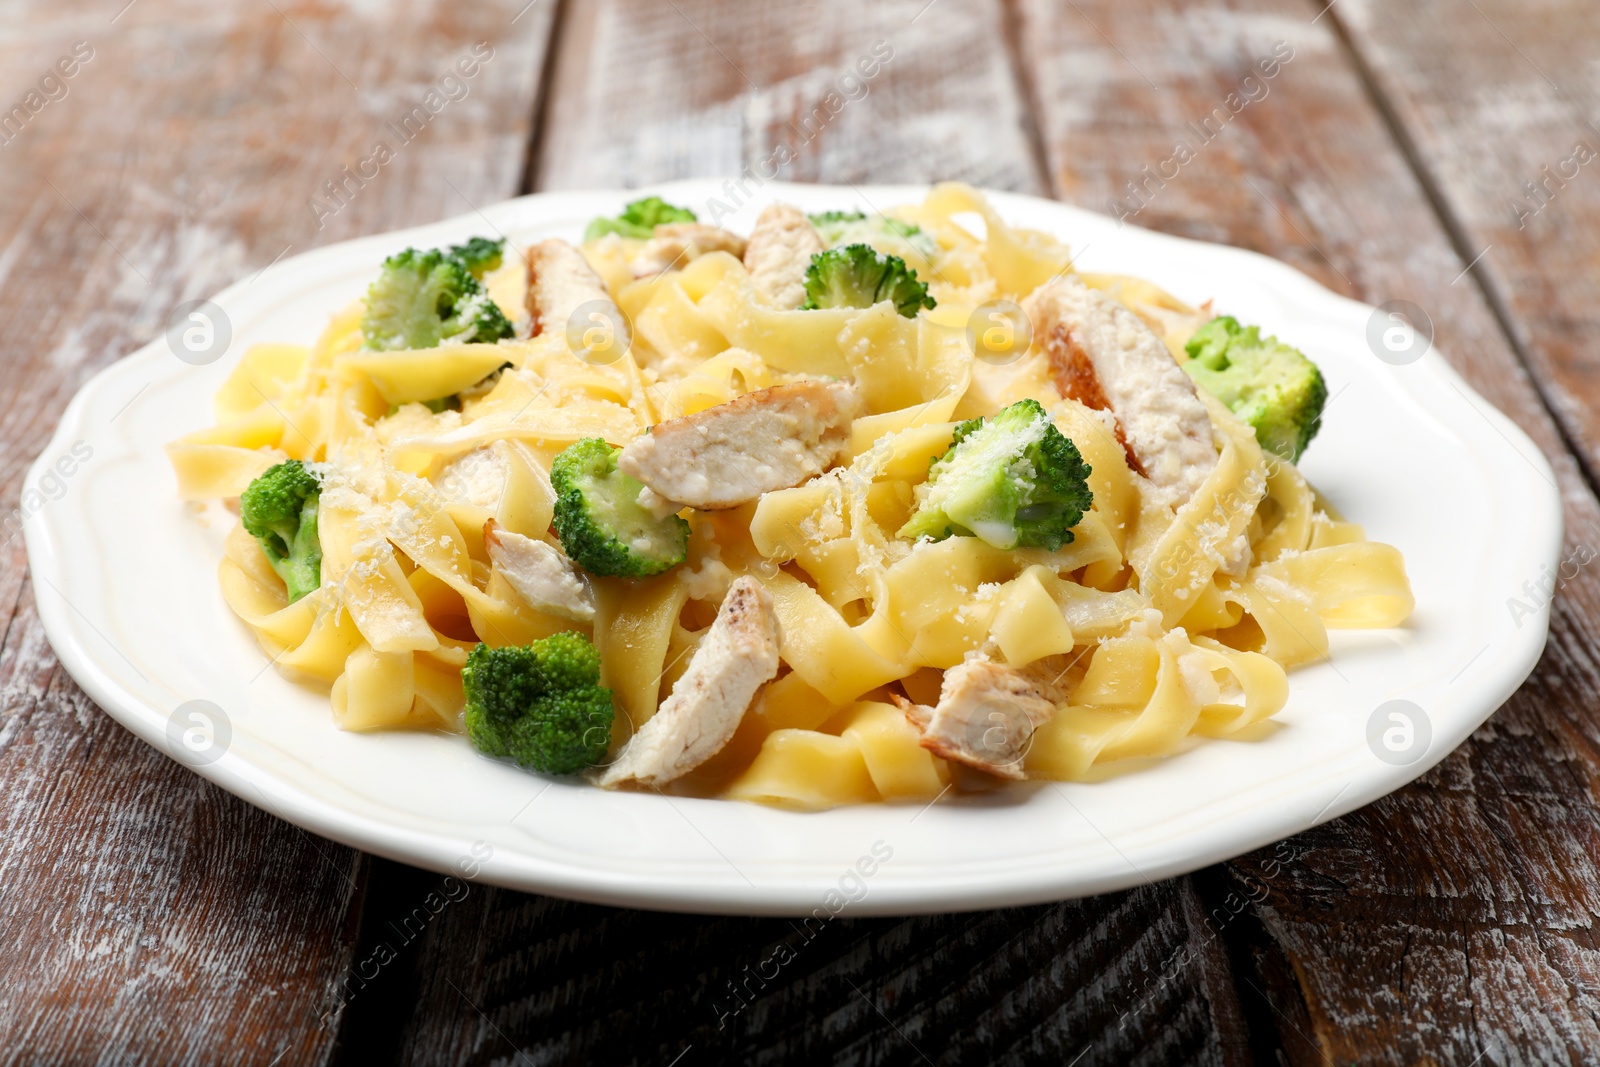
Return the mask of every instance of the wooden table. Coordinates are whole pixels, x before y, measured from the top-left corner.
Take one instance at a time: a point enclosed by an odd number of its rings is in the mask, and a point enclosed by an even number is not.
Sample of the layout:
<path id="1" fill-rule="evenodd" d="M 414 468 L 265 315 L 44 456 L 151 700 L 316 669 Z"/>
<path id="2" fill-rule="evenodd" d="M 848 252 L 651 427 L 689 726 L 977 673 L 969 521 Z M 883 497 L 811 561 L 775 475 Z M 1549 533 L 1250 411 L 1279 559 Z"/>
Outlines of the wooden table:
<path id="1" fill-rule="evenodd" d="M 1449 360 L 1553 457 L 1565 500 L 1570 553 L 1595 556 L 1600 445 L 1600 8 L 1590 0 L 1334 0 L 1013 0 L 894 0 L 768 4 L 722 0 L 425 0 L 389 5 L 333 0 L 70 0 L 7 7 L 0 47 L 0 106 L 23 105 L 0 130 L 0 332 L 7 399 L 0 408 L 0 483 L 9 510 L 68 399 L 89 375 L 158 335 L 173 307 L 319 244 L 458 214 L 521 192 L 729 174 L 789 143 L 788 179 L 833 182 L 963 180 L 1127 213 L 1136 224 L 1263 251 L 1371 304 L 1405 298 L 1427 309 Z M 43 637 L 19 537 L 0 556 L 0 1058 L 17 1063 L 989 1063 L 1545 1063 L 1600 1050 L 1600 732 L 1595 723 L 1600 576 L 1585 566 L 1558 590 L 1549 649 L 1530 682 L 1461 748 L 1410 788 L 1276 846 L 1190 876 L 1095 899 L 978 914 L 837 922 L 745 1009 L 731 1013 L 727 986 L 792 932 L 787 921 L 662 915 L 597 907 L 477 886 L 424 925 L 405 923 L 439 878 L 317 839 L 203 782 L 102 715 L 60 669 Z M 402 144 L 391 128 L 479 41 L 494 53 L 414 139 Z M 395 154 L 375 178 L 332 202 L 324 191 L 384 140 Z M 1174 178 L 1152 181 L 1181 140 L 1195 150 Z M 846 77 L 876 47 L 890 55 L 870 81 Z"/>

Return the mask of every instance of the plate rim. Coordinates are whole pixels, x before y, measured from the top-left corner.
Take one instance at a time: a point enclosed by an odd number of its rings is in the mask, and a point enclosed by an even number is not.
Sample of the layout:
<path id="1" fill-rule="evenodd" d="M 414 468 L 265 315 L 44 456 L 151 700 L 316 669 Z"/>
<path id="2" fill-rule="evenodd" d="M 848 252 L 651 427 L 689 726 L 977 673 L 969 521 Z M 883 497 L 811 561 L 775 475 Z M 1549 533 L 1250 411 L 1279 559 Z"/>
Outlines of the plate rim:
<path id="1" fill-rule="evenodd" d="M 1036 865 L 1023 878 L 983 863 L 970 870 L 957 863 L 936 882 L 887 880 L 848 907 L 851 915 L 890 915 L 983 909 L 1081 897 L 1151 883 L 1262 847 L 1360 807 L 1405 785 L 1444 759 L 1516 691 L 1536 666 L 1548 637 L 1550 604 L 1547 600 L 1504 648 L 1472 672 L 1484 683 L 1458 703 L 1471 709 L 1417 761 L 1338 796 L 1309 822 L 1257 818 L 1255 828 L 1185 850 L 1168 849 L 1164 859 L 1136 852 L 1146 863 L 1087 879 Z M 516 889 L 617 906 L 722 914 L 803 915 L 815 910 L 820 882 L 783 876 L 767 887 L 698 873 L 643 881 L 634 874 L 513 854 L 485 862 L 476 880 Z M 189 768 L 249 803 L 347 846 L 438 871 L 453 872 L 464 851 L 461 837 L 341 808 L 231 751 L 212 764 Z M 68 565 L 59 531 L 69 515 L 47 506 L 25 520 L 23 530 L 40 622 L 61 664 L 101 709 L 166 755 L 165 713 L 124 686 L 85 626 L 94 630 L 55 584 Z M 554 211 L 647 195 L 716 196 L 724 187 L 720 178 L 682 180 L 630 189 L 530 194 L 424 225 L 351 239 L 308 251 L 267 269 L 306 268 L 362 250 L 424 240 L 430 232 L 481 227 L 483 221 L 543 205 Z M 1526 480 L 1525 547 L 1533 561 L 1558 562 L 1564 537 L 1560 496 L 1549 461 L 1523 430 L 1473 390 L 1434 348 L 1419 361 L 1419 377 L 1443 380 L 1498 431 L 1506 443 L 1485 442 L 1490 452 L 1515 451 L 1545 477 Z M 1032 211 L 1058 212 L 1101 228 L 1112 223 L 1158 245 L 1173 243 L 1247 264 L 1294 300 L 1296 314 L 1311 311 L 1301 303 L 1321 304 L 1339 314 L 1374 313 L 1373 307 L 1334 293 L 1289 265 L 1252 251 L 1117 224 L 1107 216 L 1054 200 L 986 188 L 980 192 L 1008 219 Z M 92 401 L 136 368 L 166 356 L 161 336 L 95 373 L 72 397 L 46 447 L 30 466 L 23 484 L 30 487 L 78 434 Z M 930 185 L 841 186 L 767 182 L 753 203 L 764 203 L 797 191 L 860 200 L 921 198 Z M 222 306 L 237 301 L 266 271 L 241 279 L 209 299 Z M 809 819 L 813 815 L 762 809 L 777 818 Z M 1351 778 L 1330 760 L 1324 778 Z M 726 804 L 722 801 L 672 798 L 678 804 Z"/>

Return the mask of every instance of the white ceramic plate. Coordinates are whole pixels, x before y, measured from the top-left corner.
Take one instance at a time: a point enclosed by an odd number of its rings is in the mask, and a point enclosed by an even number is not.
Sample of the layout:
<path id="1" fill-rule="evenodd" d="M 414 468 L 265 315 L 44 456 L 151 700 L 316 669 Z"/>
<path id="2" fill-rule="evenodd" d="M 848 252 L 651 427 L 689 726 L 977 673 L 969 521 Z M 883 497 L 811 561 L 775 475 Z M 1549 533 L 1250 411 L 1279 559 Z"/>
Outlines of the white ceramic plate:
<path id="1" fill-rule="evenodd" d="M 850 915 L 974 909 L 1095 894 L 1179 874 L 1276 841 L 1390 792 L 1438 762 L 1501 704 L 1529 674 L 1547 638 L 1548 606 L 1523 587 L 1559 560 L 1562 513 L 1549 464 L 1518 428 L 1471 391 L 1435 352 L 1401 367 L 1377 359 L 1366 337 L 1375 310 L 1330 293 L 1293 269 L 1252 253 L 1145 232 L 1059 203 L 995 192 L 991 201 L 1010 222 L 1053 232 L 1079 250 L 1082 270 L 1134 272 L 1195 303 L 1206 300 L 1301 347 L 1323 367 L 1333 399 L 1303 470 L 1343 512 L 1404 552 L 1418 607 L 1404 630 L 1334 633 L 1332 661 L 1294 673 L 1290 703 L 1264 739 L 1213 742 L 1092 784 L 1029 784 L 980 799 L 792 813 L 739 803 L 616 793 L 535 776 L 477 757 L 462 738 L 420 734 L 347 735 L 333 726 L 325 696 L 282 680 L 220 597 L 214 574 L 229 516 L 180 505 L 162 443 L 210 423 L 210 398 L 244 348 L 259 341 L 311 342 L 333 311 L 361 294 L 383 257 L 408 244 L 430 247 L 496 228 L 517 240 L 552 235 L 576 238 L 587 220 L 648 191 L 709 214 L 712 197 L 729 204 L 724 184 L 694 180 L 643 191 L 533 195 L 423 228 L 356 240 L 285 260 L 214 297 L 233 327 L 228 354 L 204 367 L 181 362 L 162 338 L 106 369 L 82 388 L 25 484 L 26 539 L 45 629 L 65 668 L 102 707 L 147 742 L 174 753 L 174 711 L 198 699 L 222 709 L 217 758 L 196 771 L 277 816 L 351 846 L 435 870 L 456 870 L 488 855 L 477 877 L 505 886 L 598 902 L 700 912 L 799 914 L 849 901 Z M 808 208 L 881 208 L 922 199 L 925 188 L 768 185 L 727 223 L 745 233 L 764 204 L 780 198 Z M 1420 708 L 1410 752 L 1380 759 L 1368 733 L 1379 705 L 1399 698 Z M 1404 726 L 1381 715 L 1377 731 Z"/>

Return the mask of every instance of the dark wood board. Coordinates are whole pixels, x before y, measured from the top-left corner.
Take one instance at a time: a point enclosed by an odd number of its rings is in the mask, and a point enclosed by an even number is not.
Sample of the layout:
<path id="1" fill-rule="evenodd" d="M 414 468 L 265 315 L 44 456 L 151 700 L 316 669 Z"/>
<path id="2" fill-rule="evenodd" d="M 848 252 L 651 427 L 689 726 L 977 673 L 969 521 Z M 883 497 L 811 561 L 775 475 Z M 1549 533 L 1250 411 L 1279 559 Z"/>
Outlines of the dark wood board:
<path id="1" fill-rule="evenodd" d="M 1208 929 L 1204 906 L 1186 879 L 1064 904 L 960 915 L 818 921 L 682 916 L 605 908 L 476 886 L 408 942 L 403 919 L 442 883 L 414 871 L 372 933 L 398 956 L 387 1000 L 356 1000 L 347 1024 L 347 1063 L 393 1058 L 406 1063 L 575 1062 L 618 1064 L 687 1063 L 1246 1063 L 1249 1042 L 1227 973 L 1223 942 Z"/>

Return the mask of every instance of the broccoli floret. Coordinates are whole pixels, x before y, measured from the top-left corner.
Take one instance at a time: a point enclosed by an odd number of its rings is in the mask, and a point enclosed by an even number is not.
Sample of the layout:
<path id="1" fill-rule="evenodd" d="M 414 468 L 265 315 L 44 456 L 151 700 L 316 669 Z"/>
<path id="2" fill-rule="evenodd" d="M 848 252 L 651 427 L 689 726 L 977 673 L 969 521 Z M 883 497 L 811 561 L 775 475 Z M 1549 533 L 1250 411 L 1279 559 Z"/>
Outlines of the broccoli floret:
<path id="1" fill-rule="evenodd" d="M 886 232 L 897 235 L 910 243 L 926 256 L 931 257 L 939 251 L 937 243 L 919 227 L 914 224 L 891 218 L 885 217 L 881 220 L 883 228 Z"/>
<path id="2" fill-rule="evenodd" d="M 927 285 L 917 280 L 917 275 L 899 256 L 881 254 L 867 244 L 854 244 L 828 250 L 813 256 L 805 277 L 806 300 L 800 310 L 846 307 L 866 308 L 884 300 L 892 301 L 899 315 L 914 319 L 920 307 L 933 308 L 937 303 L 927 292 Z"/>
<path id="3" fill-rule="evenodd" d="M 926 536 L 939 541 L 953 534 L 975 536 L 998 549 L 1039 548 L 1054 550 L 1074 539 L 1072 530 L 1092 504 L 1092 494 L 1086 480 L 1091 471 L 1072 442 L 1061 434 L 1038 402 L 1027 398 L 1010 405 L 992 417 L 969 420 L 956 427 L 951 448 L 931 463 L 928 481 L 916 490 L 918 509 L 898 535 L 914 539 Z"/>
<path id="4" fill-rule="evenodd" d="M 614 713 L 611 691 L 599 685 L 600 656 L 588 639 L 578 632 L 562 632 L 521 647 L 492 648 L 480 643 L 469 655 L 461 676 L 466 700 L 464 718 L 469 739 L 477 749 L 491 756 L 512 758 L 518 765 L 549 774 L 569 774 L 599 762 L 607 754 Z"/>
<path id="5" fill-rule="evenodd" d="M 464 244 L 449 247 L 447 254 L 467 268 L 474 278 L 481 280 L 486 274 L 497 269 L 502 265 L 505 238 L 494 240 L 476 236 L 471 238 Z"/>
<path id="6" fill-rule="evenodd" d="M 681 517 L 672 514 L 659 519 L 637 501 L 643 485 L 617 468 L 617 457 L 622 451 L 597 438 L 578 441 L 561 452 L 552 463 L 551 480 L 557 495 L 554 511 L 554 527 L 568 556 L 596 576 L 645 577 L 667 570 L 685 560 L 690 527 Z"/>
<path id="7" fill-rule="evenodd" d="M 940 251 L 936 241 L 914 224 L 881 215 L 869 217 L 860 211 L 831 211 L 807 216 L 827 246 L 834 247 L 858 243 L 872 243 L 874 238 L 886 234 L 906 242 L 924 257 L 930 259 Z"/>
<path id="8" fill-rule="evenodd" d="M 380 275 L 368 289 L 362 327 L 365 348 L 376 350 L 426 349 L 446 343 L 491 342 L 514 336 L 512 326 L 467 266 L 450 252 L 409 248 L 385 261 Z"/>
<path id="9" fill-rule="evenodd" d="M 1320 427 L 1320 419 L 1328 391 L 1319 368 L 1299 351 L 1273 337 L 1262 338 L 1258 326 L 1242 327 L 1232 316 L 1223 316 L 1201 327 L 1185 345 L 1190 358 L 1183 366 L 1192 379 L 1214 395 L 1253 429 L 1261 446 L 1292 463 L 1298 460 Z"/>
<path id="10" fill-rule="evenodd" d="M 848 211 L 830 211 L 808 214 L 808 219 L 823 237 L 826 242 L 830 235 L 847 225 L 864 221 L 867 217 L 863 212 L 856 210 Z"/>
<path id="11" fill-rule="evenodd" d="M 693 211 L 667 203 L 658 197 L 652 196 L 630 202 L 620 215 L 614 218 L 598 217 L 590 222 L 583 238 L 587 242 L 610 233 L 616 233 L 624 237 L 647 239 L 653 236 L 654 227 L 661 224 L 694 222 L 698 219 Z"/>
<path id="12" fill-rule="evenodd" d="M 291 604 L 320 587 L 322 553 L 318 532 L 318 509 L 321 486 L 319 479 L 300 460 L 289 460 L 270 468 L 251 482 L 240 497 L 241 522 L 247 532 L 257 539 L 274 570 L 285 582 Z"/>

